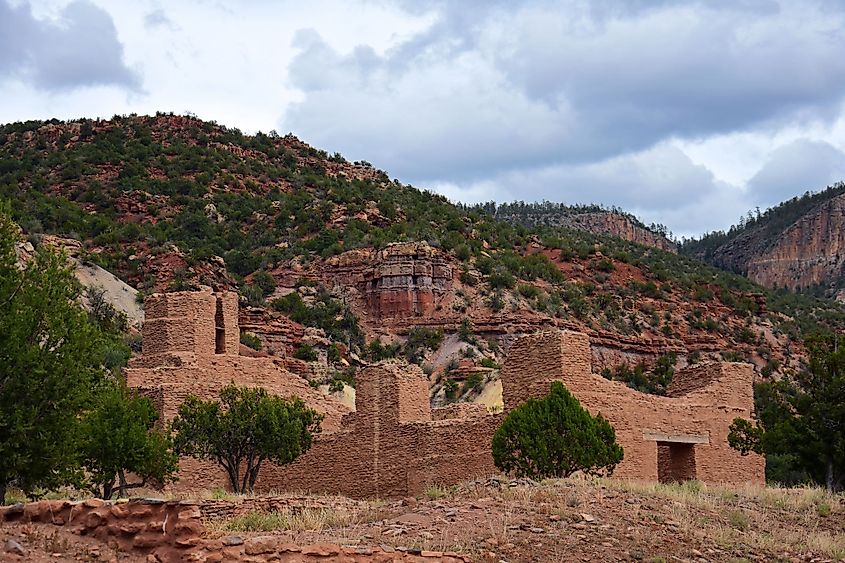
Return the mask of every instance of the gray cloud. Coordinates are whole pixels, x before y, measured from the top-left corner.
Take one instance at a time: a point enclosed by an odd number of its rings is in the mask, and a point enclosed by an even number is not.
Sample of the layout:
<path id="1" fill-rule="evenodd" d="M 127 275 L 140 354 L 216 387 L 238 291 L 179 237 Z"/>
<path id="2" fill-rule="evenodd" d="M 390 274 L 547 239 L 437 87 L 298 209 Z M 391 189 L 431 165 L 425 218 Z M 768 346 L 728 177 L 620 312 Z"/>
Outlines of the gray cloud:
<path id="1" fill-rule="evenodd" d="M 346 53 L 337 52 L 315 32 L 301 32 L 293 45 L 300 51 L 290 67 L 289 84 L 303 92 L 303 100 L 288 107 L 280 128 L 294 131 L 320 147 L 370 161 L 405 180 L 422 185 L 452 185 L 451 197 L 470 196 L 482 189 L 496 192 L 496 199 L 564 199 L 575 202 L 598 199 L 605 203 L 670 212 L 670 204 L 687 205 L 699 188 L 722 197 L 731 187 L 718 183 L 709 171 L 664 148 L 673 139 L 697 139 L 737 131 L 771 130 L 838 115 L 845 88 L 845 14 L 840 4 L 821 0 L 800 4 L 767 0 L 697 2 L 693 1 L 538 0 L 526 2 L 431 2 L 399 2 L 409 12 L 437 14 L 431 26 L 381 55 L 365 45 Z M 713 208 L 724 216 L 693 221 L 700 224 L 738 217 L 743 198 L 738 196 L 725 209 Z M 667 175 L 628 168 L 650 153 Z M 677 218 L 689 222 L 692 214 Z"/>
<path id="2" fill-rule="evenodd" d="M 123 63 L 123 48 L 110 15 L 102 9 L 84 0 L 75 0 L 64 7 L 58 22 L 39 20 L 34 17 L 28 4 L 12 6 L 5 0 L 0 0 L 0 78 L 18 78 L 29 82 L 40 89 L 48 91 L 61 91 L 93 85 L 116 85 L 134 91 L 141 91 L 141 77 Z"/>
<path id="3" fill-rule="evenodd" d="M 808 190 L 815 191 L 839 181 L 845 180 L 845 154 L 830 144 L 825 142 L 801 139 L 779 148 L 773 151 L 764 165 L 748 182 L 749 195 L 755 203 L 764 206 L 771 206 Z"/>

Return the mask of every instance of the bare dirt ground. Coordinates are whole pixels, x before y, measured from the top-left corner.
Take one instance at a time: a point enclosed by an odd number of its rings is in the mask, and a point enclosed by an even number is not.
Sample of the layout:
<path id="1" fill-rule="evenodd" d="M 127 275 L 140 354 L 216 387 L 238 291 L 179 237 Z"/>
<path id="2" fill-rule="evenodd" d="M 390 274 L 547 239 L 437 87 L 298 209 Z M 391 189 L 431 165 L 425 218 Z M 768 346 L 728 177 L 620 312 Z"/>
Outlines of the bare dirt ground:
<path id="1" fill-rule="evenodd" d="M 330 509 L 304 509 L 287 513 L 252 513 L 230 520 L 208 523 L 205 541 L 226 543 L 233 538 L 247 540 L 268 536 L 280 543 L 302 545 L 330 543 L 345 546 L 370 547 L 405 555 L 427 552 L 455 552 L 467 555 L 474 561 L 507 562 L 530 561 L 630 561 L 667 562 L 750 561 L 819 562 L 845 560 L 845 500 L 816 489 L 780 489 L 764 488 L 728 489 L 709 487 L 693 482 L 681 485 L 637 484 L 611 480 L 567 479 L 534 484 L 492 479 L 463 485 L 452 489 L 430 488 L 424 497 L 392 501 L 372 501 Z M 98 560 L 147 561 L 49 525 L 0 526 L 0 561 L 94 561 Z M 8 551 L 7 540 L 16 540 L 27 553 L 24 557 Z M 437 560 L 419 555 L 419 561 Z M 251 561 L 271 560 L 252 556 Z"/>

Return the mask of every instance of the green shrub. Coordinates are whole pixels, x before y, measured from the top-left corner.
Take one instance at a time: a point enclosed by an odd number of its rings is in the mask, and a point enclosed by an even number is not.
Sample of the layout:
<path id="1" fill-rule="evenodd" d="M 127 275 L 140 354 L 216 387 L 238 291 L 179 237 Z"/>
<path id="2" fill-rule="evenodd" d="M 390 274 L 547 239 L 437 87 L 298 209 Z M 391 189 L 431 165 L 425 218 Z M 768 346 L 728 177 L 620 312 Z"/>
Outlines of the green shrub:
<path id="1" fill-rule="evenodd" d="M 252 283 L 261 289 L 263 296 L 266 297 L 273 293 L 276 287 L 276 283 L 273 277 L 265 271 L 261 270 L 252 275 Z"/>
<path id="2" fill-rule="evenodd" d="M 488 277 L 488 282 L 491 287 L 495 289 L 509 288 L 513 288 L 516 282 L 514 277 L 510 272 L 505 269 L 500 267 L 492 271 Z"/>
<path id="3" fill-rule="evenodd" d="M 293 355 L 296 358 L 305 361 L 316 361 L 318 358 L 317 354 L 313 347 L 307 344 L 303 344 L 298 348 L 296 349 Z"/>
<path id="4" fill-rule="evenodd" d="M 481 359 L 480 364 L 483 367 L 495 369 L 499 369 L 499 365 L 496 361 L 491 358 L 487 357 Z"/>
<path id="5" fill-rule="evenodd" d="M 414 327 L 409 333 L 407 341 L 405 345 L 405 355 L 409 362 L 417 363 L 421 360 L 425 350 L 437 350 L 440 346 L 444 337 L 444 333 L 442 329 L 435 329 L 427 327 Z"/>
<path id="6" fill-rule="evenodd" d="M 462 321 L 459 327 L 458 334 L 460 340 L 464 342 L 470 343 L 474 343 L 473 331 L 472 322 L 466 318 L 462 320 Z"/>
<path id="7" fill-rule="evenodd" d="M 493 458 L 497 467 L 504 472 L 537 479 L 556 477 L 566 477 L 578 471 L 590 474 L 610 473 L 623 458 L 623 448 L 616 443 L 615 432 L 609 422 L 600 415 L 593 417 L 566 388 L 561 382 L 552 382 L 549 395 L 541 399 L 530 399 L 510 412 L 494 435 L 492 445 Z"/>
<path id="8" fill-rule="evenodd" d="M 521 284 L 518 286 L 518 290 L 521 295 L 528 299 L 534 299 L 540 295 L 540 289 L 535 286 L 527 284 Z"/>
<path id="9" fill-rule="evenodd" d="M 395 357 L 400 347 L 400 344 L 383 344 L 380 339 L 369 342 L 366 348 L 366 354 L 369 359 L 374 362 Z"/>
<path id="10" fill-rule="evenodd" d="M 240 334 L 240 343 L 254 350 L 261 350 L 262 346 L 262 342 L 260 338 L 253 334 L 246 332 Z"/>

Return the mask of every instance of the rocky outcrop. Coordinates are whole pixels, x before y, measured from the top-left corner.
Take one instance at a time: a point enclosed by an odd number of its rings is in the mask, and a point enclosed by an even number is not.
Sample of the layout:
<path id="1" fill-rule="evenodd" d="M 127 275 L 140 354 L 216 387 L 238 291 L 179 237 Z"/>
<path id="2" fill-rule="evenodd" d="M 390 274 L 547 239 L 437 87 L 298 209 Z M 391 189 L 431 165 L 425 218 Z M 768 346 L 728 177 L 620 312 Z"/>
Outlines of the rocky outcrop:
<path id="1" fill-rule="evenodd" d="M 360 250 L 350 251 L 327 261 L 325 274 L 336 282 L 357 288 L 365 301 L 367 312 L 375 318 L 425 317 L 433 312 L 439 300 L 452 289 L 453 269 L 446 254 L 424 242 L 390 244 L 380 251 Z"/>
<path id="2" fill-rule="evenodd" d="M 843 273 L 845 262 L 845 193 L 820 202 L 781 229 L 764 221 L 751 228 L 746 228 L 715 249 L 709 257 L 701 256 L 717 266 L 745 275 L 751 280 L 764 286 L 785 288 L 798 291 L 821 286 L 831 295 L 844 284 Z"/>
<path id="3" fill-rule="evenodd" d="M 136 328 L 140 326 L 144 318 L 143 309 L 137 299 L 138 291 L 110 272 L 84 258 L 83 244 L 77 240 L 51 235 L 37 235 L 37 244 L 66 254 L 69 262 L 73 267 L 76 278 L 84 288 L 95 288 L 103 292 L 104 301 L 126 316 L 128 324 Z M 36 251 L 35 246 L 29 241 L 16 242 L 16 253 L 19 261 L 24 262 L 30 260 Z M 91 306 L 87 296 L 83 296 L 83 304 L 90 310 Z"/>
<path id="4" fill-rule="evenodd" d="M 498 217 L 509 222 L 529 226 L 542 225 L 560 227 L 584 231 L 595 234 L 613 236 L 639 244 L 652 247 L 671 252 L 677 252 L 677 246 L 667 238 L 640 225 L 624 214 L 611 212 L 559 213 L 539 213 L 534 214 L 506 215 Z"/>
<path id="5" fill-rule="evenodd" d="M 747 264 L 747 274 L 750 279 L 765 286 L 787 288 L 795 290 L 822 285 L 838 286 L 842 278 L 845 265 L 845 194 L 824 202 L 810 213 L 803 216 L 789 227 L 773 241 L 762 255 L 750 257 Z"/>

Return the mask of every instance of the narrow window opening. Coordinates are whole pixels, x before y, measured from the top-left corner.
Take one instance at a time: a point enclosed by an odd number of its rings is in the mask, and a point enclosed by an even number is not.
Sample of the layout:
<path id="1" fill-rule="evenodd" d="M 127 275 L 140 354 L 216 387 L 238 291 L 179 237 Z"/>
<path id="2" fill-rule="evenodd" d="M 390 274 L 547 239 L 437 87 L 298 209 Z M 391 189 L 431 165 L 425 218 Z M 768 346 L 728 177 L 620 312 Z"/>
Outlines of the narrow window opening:
<path id="1" fill-rule="evenodd" d="M 217 296 L 216 303 L 215 326 L 215 354 L 226 354 L 226 340 L 222 298 Z"/>

